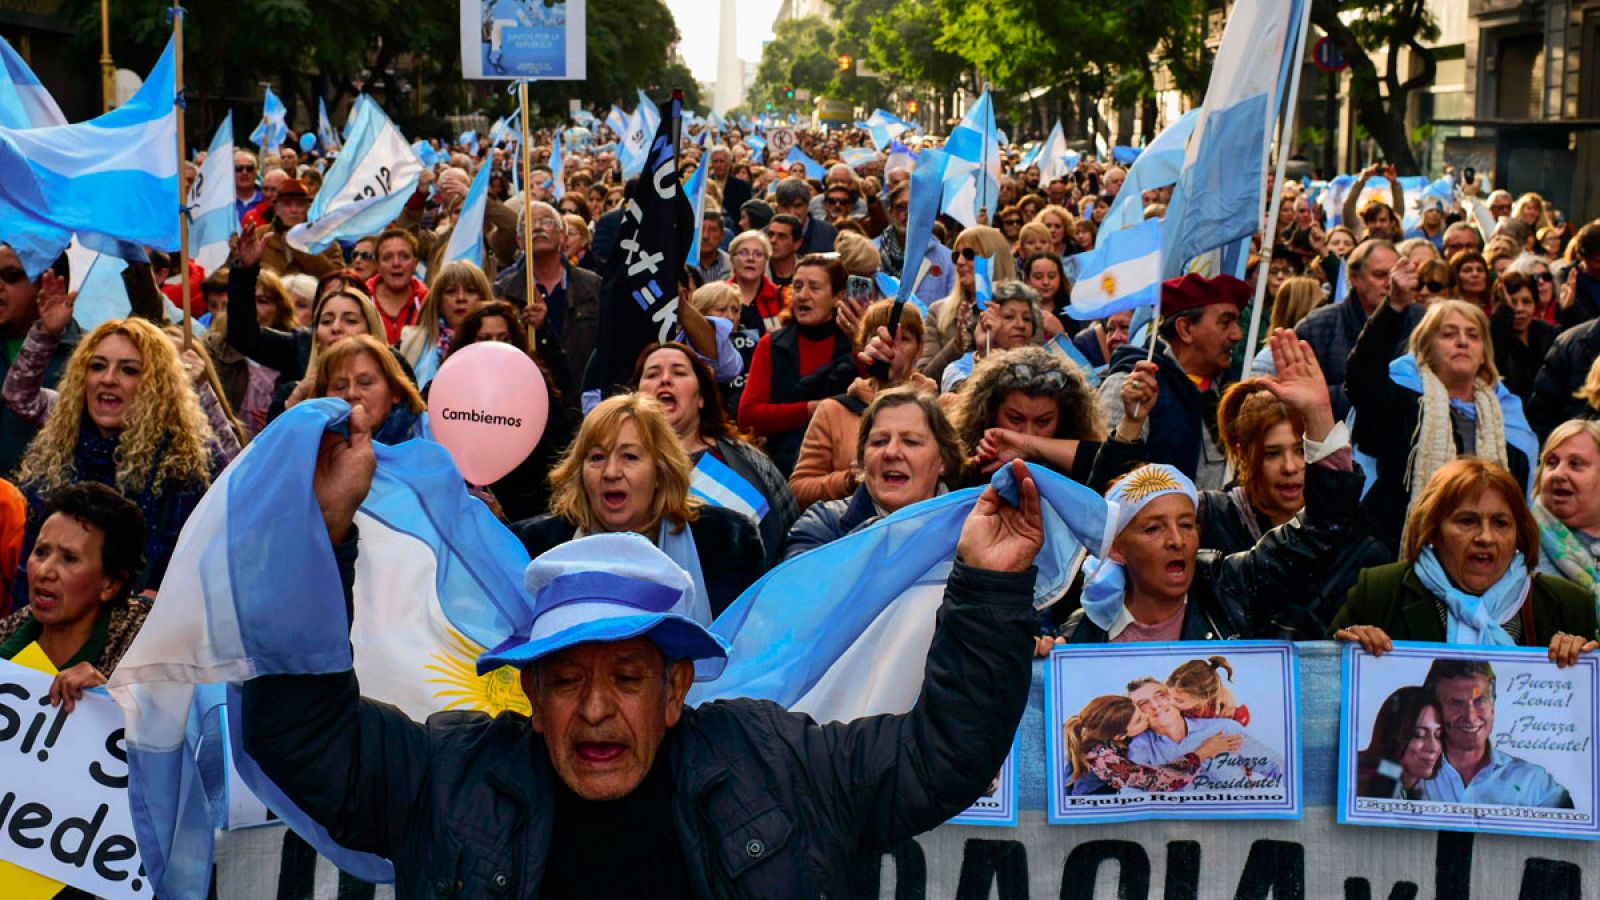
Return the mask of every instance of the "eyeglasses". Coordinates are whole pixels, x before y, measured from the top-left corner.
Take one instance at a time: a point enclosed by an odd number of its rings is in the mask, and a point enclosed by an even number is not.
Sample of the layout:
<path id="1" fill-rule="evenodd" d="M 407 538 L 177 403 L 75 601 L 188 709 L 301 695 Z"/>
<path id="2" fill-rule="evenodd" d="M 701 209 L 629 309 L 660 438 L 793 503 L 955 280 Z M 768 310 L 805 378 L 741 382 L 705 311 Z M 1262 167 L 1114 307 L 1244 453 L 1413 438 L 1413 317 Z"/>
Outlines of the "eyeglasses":
<path id="1" fill-rule="evenodd" d="M 544 217 L 533 220 L 534 229 L 555 230 L 560 227 L 562 223 L 557 219 L 549 217 Z"/>
<path id="2" fill-rule="evenodd" d="M 733 254 L 734 259 L 741 259 L 756 260 L 765 259 L 767 254 L 757 249 L 741 249 Z"/>
<path id="3" fill-rule="evenodd" d="M 1445 291 L 1448 286 L 1446 283 L 1435 281 L 1424 281 L 1419 284 L 1422 290 L 1433 293 L 1441 293 Z"/>
<path id="4" fill-rule="evenodd" d="M 908 209 L 908 203 L 903 202 L 897 203 L 892 206 L 892 211 L 897 213 L 906 212 Z"/>
<path id="5" fill-rule="evenodd" d="M 358 250 L 351 253 L 351 257 L 352 261 L 375 261 L 377 257 L 373 252 L 367 251 L 362 251 Z"/>
<path id="6" fill-rule="evenodd" d="M 968 262 L 974 262 L 978 255 L 974 249 L 967 247 L 956 251 L 956 256 Z"/>
<path id="7" fill-rule="evenodd" d="M 252 172 L 256 171 L 256 166 L 252 164 L 253 165 L 235 165 L 234 168 L 235 173 L 239 173 Z"/>
<path id="8" fill-rule="evenodd" d="M 7 267 L 0 270 L 0 281 L 9 284 L 19 284 L 28 281 L 27 273 L 20 267 Z"/>
<path id="9" fill-rule="evenodd" d="M 1020 218 L 1006 218 L 1001 221 L 1002 226 L 1019 226 L 1023 223 Z"/>

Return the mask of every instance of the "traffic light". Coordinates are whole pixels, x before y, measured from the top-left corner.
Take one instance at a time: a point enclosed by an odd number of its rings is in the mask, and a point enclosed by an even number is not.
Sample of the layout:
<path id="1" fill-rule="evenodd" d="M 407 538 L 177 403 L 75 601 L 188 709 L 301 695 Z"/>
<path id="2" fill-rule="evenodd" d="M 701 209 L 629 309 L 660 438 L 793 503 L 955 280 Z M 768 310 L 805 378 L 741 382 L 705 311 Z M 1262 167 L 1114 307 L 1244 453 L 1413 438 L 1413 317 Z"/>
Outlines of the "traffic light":
<path id="1" fill-rule="evenodd" d="M 792 100 L 795 95 L 794 87 L 790 86 L 785 88 L 785 97 Z"/>
<path id="2" fill-rule="evenodd" d="M 915 116 L 918 111 L 918 101 L 914 99 L 907 101 L 907 108 L 908 114 Z"/>
<path id="3" fill-rule="evenodd" d="M 767 111 L 771 111 L 773 108 L 773 103 L 768 102 L 765 107 Z"/>
<path id="4" fill-rule="evenodd" d="M 845 72 L 850 69 L 852 62 L 852 57 L 847 54 L 841 54 L 838 58 L 838 71 Z"/>

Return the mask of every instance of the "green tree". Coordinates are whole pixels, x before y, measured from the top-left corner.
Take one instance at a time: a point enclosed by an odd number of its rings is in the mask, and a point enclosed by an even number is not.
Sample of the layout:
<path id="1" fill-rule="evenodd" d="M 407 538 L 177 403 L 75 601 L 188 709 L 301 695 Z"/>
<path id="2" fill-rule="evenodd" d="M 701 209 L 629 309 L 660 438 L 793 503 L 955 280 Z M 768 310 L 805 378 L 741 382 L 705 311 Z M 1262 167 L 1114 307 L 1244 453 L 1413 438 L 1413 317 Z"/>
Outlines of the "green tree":
<path id="1" fill-rule="evenodd" d="M 785 20 L 777 25 L 774 38 L 764 49 L 747 101 L 752 109 L 764 111 L 769 103 L 775 111 L 809 112 L 812 104 L 789 95 L 790 90 L 805 90 L 816 96 L 827 94 L 837 72 L 837 58 L 833 51 L 834 33 L 827 23 L 816 17 Z"/>
<path id="2" fill-rule="evenodd" d="M 1312 22 L 1329 37 L 1349 64 L 1351 92 L 1358 124 L 1377 142 L 1386 160 L 1402 175 L 1418 175 L 1419 167 L 1406 124 L 1406 114 L 1411 94 L 1434 83 L 1438 64 L 1429 44 L 1439 37 L 1439 29 L 1429 10 L 1427 0 L 1312 0 Z M 1385 64 L 1381 72 L 1369 54 L 1382 51 Z M 1415 63 L 1408 67 L 1399 50 L 1408 48 Z"/>

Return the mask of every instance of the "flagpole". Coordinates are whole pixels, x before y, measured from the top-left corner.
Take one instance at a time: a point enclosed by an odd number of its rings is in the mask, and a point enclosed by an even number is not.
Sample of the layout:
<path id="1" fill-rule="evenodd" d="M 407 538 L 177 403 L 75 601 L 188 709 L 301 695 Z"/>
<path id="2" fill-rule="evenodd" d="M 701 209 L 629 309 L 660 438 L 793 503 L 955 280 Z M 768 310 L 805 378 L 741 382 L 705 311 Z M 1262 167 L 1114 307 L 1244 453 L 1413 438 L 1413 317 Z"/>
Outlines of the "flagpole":
<path id="1" fill-rule="evenodd" d="M 179 305 L 182 313 L 183 348 L 186 353 L 191 347 L 192 331 L 190 300 L 191 283 L 189 265 L 189 237 L 187 199 L 182 175 L 186 157 L 185 140 L 185 117 L 183 59 L 183 17 L 186 10 L 175 0 L 170 13 L 173 25 L 175 83 L 175 116 L 178 172 L 180 248 L 179 247 L 180 299 Z"/>
<path id="2" fill-rule="evenodd" d="M 1301 21 L 1294 35 L 1296 43 L 1284 115 L 1278 134 L 1277 159 L 1273 186 L 1281 194 L 1295 117 L 1297 100 L 1306 41 L 1306 29 L 1309 23 L 1311 0 L 1304 0 Z M 1249 326 L 1245 338 L 1244 369 L 1248 371 L 1256 350 L 1256 341 L 1267 285 L 1266 271 L 1271 266 L 1271 249 L 1276 239 L 1276 228 L 1282 202 L 1274 202 L 1274 197 L 1266 196 L 1266 223 L 1262 239 L 1263 256 L 1258 265 L 1254 298 Z"/>
<path id="3" fill-rule="evenodd" d="M 528 122 L 527 81 L 523 80 L 518 82 L 519 112 L 522 152 L 522 187 L 524 211 L 523 243 L 525 276 L 526 305 L 531 309 L 536 288 L 531 251 L 533 226 L 531 208 L 531 147 Z M 536 331 L 533 325 L 528 324 L 528 339 L 530 350 L 536 345 Z"/>

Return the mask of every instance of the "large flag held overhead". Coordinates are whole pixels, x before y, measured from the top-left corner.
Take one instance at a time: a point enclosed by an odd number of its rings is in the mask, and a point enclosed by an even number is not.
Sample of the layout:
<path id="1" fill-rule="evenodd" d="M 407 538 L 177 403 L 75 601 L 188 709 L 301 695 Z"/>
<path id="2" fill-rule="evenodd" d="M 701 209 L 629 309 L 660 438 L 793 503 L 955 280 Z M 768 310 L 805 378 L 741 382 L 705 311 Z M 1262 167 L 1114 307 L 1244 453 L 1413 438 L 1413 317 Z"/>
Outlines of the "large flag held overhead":
<path id="1" fill-rule="evenodd" d="M 1076 155 L 1071 152 L 1066 143 L 1062 123 L 1058 120 L 1045 140 L 1034 147 L 1019 165 L 1017 170 L 1022 171 L 1036 164 L 1040 167 L 1040 183 L 1045 186 L 1057 179 L 1066 177 L 1076 165 Z M 1070 156 L 1072 165 L 1068 165 Z"/>
<path id="2" fill-rule="evenodd" d="M 0 36 L 0 127 L 16 129 L 44 128 L 68 124 L 53 98 L 43 86 L 29 66 L 4 38 Z"/>
<path id="3" fill-rule="evenodd" d="M 1144 150 L 1128 171 L 1123 186 L 1113 201 L 1097 233 L 1097 244 L 1103 242 L 1108 233 L 1130 227 L 1143 220 L 1142 194 L 1146 191 L 1173 184 L 1178 178 L 1184 162 L 1185 146 L 1199 116 L 1197 108 L 1185 114 L 1162 131 Z"/>
<path id="4" fill-rule="evenodd" d="M 1163 219 L 1146 219 L 1130 228 L 1113 232 L 1090 251 L 1069 257 L 1064 263 L 1072 288 L 1068 314 L 1076 320 L 1094 320 L 1135 308 L 1156 306 L 1160 300 L 1161 264 L 1164 223 Z"/>
<path id="5" fill-rule="evenodd" d="M 267 86 L 263 102 L 263 115 L 261 120 L 249 139 L 264 152 L 277 152 L 287 137 L 286 108 L 271 88 Z"/>
<path id="6" fill-rule="evenodd" d="M 803 166 L 807 178 L 821 180 L 826 177 L 826 169 L 819 163 L 804 152 L 796 145 L 791 145 L 784 161 L 785 168 L 797 163 Z"/>
<path id="7" fill-rule="evenodd" d="M 607 265 L 596 349 L 585 374 L 584 391 L 607 392 L 629 380 L 638 353 L 649 343 L 668 341 L 677 326 L 678 284 L 692 239 L 694 225 L 690 202 L 678 181 L 675 133 L 681 110 L 681 99 L 673 98 L 650 144 L 642 174 L 626 199 L 616 247 Z"/>
<path id="8" fill-rule="evenodd" d="M 208 273 L 215 270 L 226 261 L 230 253 L 229 238 L 238 232 L 239 221 L 235 208 L 235 193 L 232 170 L 234 151 L 231 110 L 223 119 L 208 148 L 206 159 L 190 188 L 186 212 L 190 217 L 190 254 L 192 259 Z"/>
<path id="9" fill-rule="evenodd" d="M 984 211 L 989 222 L 993 223 L 998 203 L 999 180 L 1001 175 L 1000 145 L 990 93 L 986 92 L 970 107 L 959 125 L 953 129 L 943 148 L 949 156 L 972 164 L 976 167 L 964 183 L 955 190 L 946 192 L 945 211 L 968 227 L 977 224 L 977 211 Z"/>
<path id="10" fill-rule="evenodd" d="M 28 129 L 0 128 L 0 233 L 19 256 L 29 277 L 37 277 L 66 249 L 74 234 L 85 248 L 127 259 L 144 260 L 144 246 L 172 252 L 179 248 L 179 193 L 173 45 L 169 43 L 137 94 L 124 105 L 85 123 Z"/>
<path id="11" fill-rule="evenodd" d="M 651 138 L 657 133 L 661 119 L 660 108 L 640 89 L 637 93 L 638 104 L 632 114 L 626 117 L 623 132 L 619 132 L 619 142 L 618 159 L 622 167 L 624 178 L 631 178 L 645 170 L 652 143 Z"/>
<path id="12" fill-rule="evenodd" d="M 328 172 L 308 212 L 308 221 L 289 230 L 288 243 L 304 252 L 319 253 L 338 239 L 353 239 L 377 233 L 399 216 L 422 171 L 423 163 L 396 126 L 388 118 L 375 101 L 362 96 L 351 114 L 357 123 L 348 136 L 345 148 Z"/>
<path id="13" fill-rule="evenodd" d="M 915 126 L 887 111 L 879 108 L 862 124 L 868 132 L 875 150 L 882 152 L 892 142 L 908 131 L 914 130 Z"/>
<path id="14" fill-rule="evenodd" d="M 191 735 L 186 728 L 197 684 L 233 684 L 264 674 L 314 674 L 356 670 L 364 696 L 397 706 L 416 721 L 448 708 L 528 711 L 514 670 L 476 674 L 476 656 L 525 626 L 529 608 L 521 578 L 529 559 L 520 542 L 465 490 L 458 470 L 443 447 L 421 439 L 395 446 L 373 445 L 378 463 L 371 490 L 356 519 L 360 537 L 350 629 L 338 572 L 312 489 L 311 473 L 324 432 L 342 427 L 349 408 L 338 399 L 315 399 L 296 405 L 265 430 L 212 485 L 179 537 L 161 600 L 122 659 L 109 689 L 126 713 L 130 800 L 141 857 L 157 895 L 203 899 L 210 884 L 213 833 Z M 229 699 L 233 760 L 250 789 L 291 827 L 344 871 L 368 881 L 392 881 L 393 867 L 385 859 L 341 847 L 283 796 L 241 749 L 236 691 Z"/>
<path id="15" fill-rule="evenodd" d="M 1163 249 L 1162 274 L 1169 278 L 1184 274 L 1191 259 L 1246 238 L 1260 229 L 1267 148 L 1278 109 L 1278 90 L 1293 59 L 1305 0 L 1240 0 L 1230 12 L 1215 60 L 1206 95 L 1185 152 L 1184 164 L 1168 208 L 1169 240 Z"/>
<path id="16" fill-rule="evenodd" d="M 464 199 L 444 254 L 443 262 L 467 261 L 483 269 L 483 229 L 485 212 L 487 207 L 487 187 L 493 166 L 486 160 L 479 168 Z"/>
<path id="17" fill-rule="evenodd" d="M 328 115 L 325 99 L 318 97 L 318 134 L 322 152 L 328 154 L 340 151 L 343 142 L 338 130 L 333 127 Z"/>
<path id="18" fill-rule="evenodd" d="M 926 660 L 961 527 L 985 487 L 973 487 L 907 507 L 863 529 L 784 562 L 756 582 L 713 623 L 712 631 L 732 645 L 727 667 L 716 680 L 696 685 L 688 697 L 691 704 L 736 697 L 767 699 L 825 722 L 909 711 L 921 690 Z M 1086 552 L 1100 554 L 1107 548 L 1116 511 L 1097 493 L 1045 468 L 1027 466 L 1039 490 L 1045 529 L 1044 546 L 1035 561 L 1038 570 L 1034 601 L 1042 607 L 1067 590 Z M 1008 466 L 996 472 L 991 484 L 1010 502 L 1017 502 L 1017 489 Z"/>

